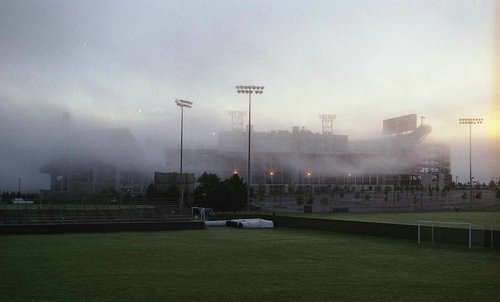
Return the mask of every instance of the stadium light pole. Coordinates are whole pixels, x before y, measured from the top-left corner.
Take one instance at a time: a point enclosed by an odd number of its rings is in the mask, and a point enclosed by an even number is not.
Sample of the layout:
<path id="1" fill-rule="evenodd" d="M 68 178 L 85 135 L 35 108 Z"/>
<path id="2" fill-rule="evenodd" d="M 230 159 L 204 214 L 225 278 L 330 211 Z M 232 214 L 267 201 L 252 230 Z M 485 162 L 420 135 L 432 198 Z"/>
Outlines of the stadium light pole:
<path id="1" fill-rule="evenodd" d="M 307 171 L 306 175 L 308 176 L 308 186 L 305 187 L 307 188 L 306 192 L 309 192 L 310 189 L 311 193 L 310 195 L 312 196 L 313 192 L 311 185 L 311 177 L 312 173 L 311 171 Z M 309 195 L 308 193 L 306 197 L 310 196 Z"/>
<path id="2" fill-rule="evenodd" d="M 459 124 L 465 124 L 469 125 L 469 162 L 470 182 L 469 180 L 470 197 L 469 195 L 470 203 L 469 208 L 472 209 L 473 188 L 472 179 L 472 148 L 471 137 L 472 137 L 471 133 L 471 129 L 472 125 L 478 124 L 482 124 L 483 120 L 483 118 L 460 118 L 459 120 Z"/>
<path id="3" fill-rule="evenodd" d="M 189 101 L 178 99 L 175 100 L 176 105 L 180 107 L 181 109 L 181 119 L 180 140 L 180 166 L 181 188 L 181 197 L 179 205 L 179 215 L 181 214 L 182 210 L 182 206 L 184 202 L 184 188 L 183 165 L 183 112 L 184 108 L 191 108 L 193 103 Z"/>
<path id="4" fill-rule="evenodd" d="M 271 181 L 271 184 L 269 192 L 271 196 L 273 193 L 273 180 L 274 172 L 272 169 L 269 173 Z"/>
<path id="5" fill-rule="evenodd" d="M 251 208 L 249 207 L 250 203 L 250 197 L 251 171 L 251 98 L 252 94 L 262 94 L 265 86 L 244 86 L 240 85 L 235 87 L 238 93 L 249 94 L 249 101 L 248 130 L 248 146 L 247 169 L 247 182 L 248 186 L 247 191 L 247 212 Z"/>

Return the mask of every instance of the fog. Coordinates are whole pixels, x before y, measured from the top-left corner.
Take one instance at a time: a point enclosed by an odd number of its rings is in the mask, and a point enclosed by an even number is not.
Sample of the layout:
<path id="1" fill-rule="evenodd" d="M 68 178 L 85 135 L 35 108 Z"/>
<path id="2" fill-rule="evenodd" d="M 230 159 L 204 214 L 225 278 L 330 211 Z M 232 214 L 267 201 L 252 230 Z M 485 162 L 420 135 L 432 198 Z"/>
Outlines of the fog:
<path id="1" fill-rule="evenodd" d="M 17 191 L 20 178 L 22 190 L 35 191 L 49 188 L 49 175 L 41 172 L 42 167 L 52 163 L 78 160 L 84 163 L 99 161 L 113 164 L 122 169 L 134 169 L 146 171 L 152 176 L 154 171 L 178 171 L 179 166 L 177 153 L 174 157 L 168 157 L 165 150 L 180 148 L 180 111 L 170 117 L 160 113 L 156 118 L 153 112 L 149 117 L 149 121 L 129 121 L 105 120 L 68 111 L 65 107 L 46 104 L 35 105 L 31 102 L 15 101 L 2 98 L 0 105 L 1 148 L 0 153 L 0 189 Z M 343 174 L 381 173 L 407 169 L 419 158 L 418 145 L 393 140 L 381 134 L 382 128 L 380 122 L 379 135 L 374 135 L 375 139 L 362 139 L 349 141 L 350 152 L 362 151 L 372 155 L 365 161 L 358 161 L 355 166 L 340 162 L 329 161 L 320 164 L 324 172 Z M 196 120 L 189 116 L 190 112 L 185 111 L 184 150 L 207 149 L 217 149 L 217 135 L 221 132 L 230 130 L 230 116 L 224 121 L 208 119 L 204 121 Z M 459 175 L 459 181 L 467 181 L 469 164 L 468 139 L 464 138 L 449 144 L 451 151 L 452 175 Z M 488 140 L 473 139 L 474 171 L 484 171 L 488 171 Z M 98 138 L 115 129 L 129 129 L 134 141 L 117 149 L 112 147 L 115 143 Z M 283 166 L 292 166 L 300 170 L 307 170 L 312 164 L 295 160 L 290 162 L 284 162 Z M 197 172 L 204 169 L 201 162 L 195 164 Z M 189 164 L 185 162 L 185 171 L 189 172 Z M 478 178 L 487 183 L 487 178 Z M 433 142 L 427 139 L 423 142 Z M 481 175 L 477 172 L 473 175 Z"/>
<path id="2" fill-rule="evenodd" d="M 140 167 L 147 171 L 166 171 L 178 169 L 178 162 L 167 159 L 166 150 L 180 147 L 180 108 L 173 103 L 176 98 L 190 100 L 195 104 L 184 112 L 184 142 L 187 149 L 216 149 L 218 133 L 231 129 L 230 110 L 248 111 L 248 97 L 236 93 L 235 85 L 265 85 L 264 93 L 252 98 L 252 121 L 255 131 L 289 130 L 294 126 L 304 126 L 314 132 L 322 131 L 318 114 L 337 114 L 333 126 L 335 134 L 348 135 L 352 149 L 358 144 L 369 144 L 380 153 L 389 154 L 353 168 L 336 163 L 323 163 L 325 168 L 344 171 L 358 169 L 369 171 L 399 167 L 406 159 L 389 155 L 407 146 L 388 147 L 382 135 L 382 120 L 411 113 L 425 116 L 425 122 L 434 128 L 424 143 L 446 143 L 451 149 L 452 174 L 463 181 L 469 178 L 469 146 L 468 127 L 457 123 L 461 117 L 485 117 L 484 125 L 473 126 L 473 175 L 480 181 L 488 182 L 494 174 L 489 170 L 488 129 L 499 122 L 488 118 L 492 96 L 494 61 L 494 42 L 500 34 L 493 31 L 495 1 L 336 1 L 140 1 L 0 1 L 0 190 L 17 191 L 20 178 L 22 190 L 36 191 L 49 188 L 49 175 L 40 172 L 44 166 L 58 160 L 76 158 L 84 162 L 96 160 L 110 161 L 121 167 Z M 100 142 L 112 131 L 122 131 L 122 137 L 128 137 L 127 132 L 127 128 L 137 144 L 120 150 L 108 149 Z M 304 166 L 308 164 L 295 162 L 290 165 Z"/>

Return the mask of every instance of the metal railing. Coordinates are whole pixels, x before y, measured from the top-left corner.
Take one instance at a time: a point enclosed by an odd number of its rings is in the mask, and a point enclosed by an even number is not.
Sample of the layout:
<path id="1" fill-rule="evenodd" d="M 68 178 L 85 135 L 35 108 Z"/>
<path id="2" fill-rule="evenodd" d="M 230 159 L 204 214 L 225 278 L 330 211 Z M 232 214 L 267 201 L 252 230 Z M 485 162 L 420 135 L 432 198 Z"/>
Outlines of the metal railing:
<path id="1" fill-rule="evenodd" d="M 28 207 L 8 209 L 0 209 L 0 225 L 31 224 L 74 224 L 107 223 L 136 222 L 144 223 L 149 222 L 167 222 L 190 221 L 192 220 L 191 212 L 186 209 L 179 213 L 179 205 L 175 203 L 163 204 L 147 205 L 125 207 L 101 207 L 97 206 L 91 207 L 73 207 L 64 205 L 61 207 L 40 208 L 35 205 Z"/>
<path id="2" fill-rule="evenodd" d="M 64 224 L 93 224 L 130 223 L 147 223 L 170 222 L 179 222 L 192 221 L 191 216 L 179 215 L 175 216 L 171 216 L 166 218 L 139 218 L 135 217 L 125 218 L 108 218 L 99 216 L 87 217 L 81 217 L 75 216 L 51 218 L 43 217 L 17 217 L 5 219 L 6 218 L 0 219 L 0 225 L 31 225 Z"/>

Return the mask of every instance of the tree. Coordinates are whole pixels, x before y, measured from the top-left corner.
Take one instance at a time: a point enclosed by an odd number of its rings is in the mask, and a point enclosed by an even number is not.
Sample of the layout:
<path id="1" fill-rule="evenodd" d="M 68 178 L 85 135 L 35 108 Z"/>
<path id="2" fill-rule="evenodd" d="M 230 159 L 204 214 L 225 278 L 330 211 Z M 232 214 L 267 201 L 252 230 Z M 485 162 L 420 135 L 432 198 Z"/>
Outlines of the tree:
<path id="1" fill-rule="evenodd" d="M 412 196 L 412 202 L 415 206 L 419 201 L 419 199 L 417 194 L 415 193 L 413 193 Z"/>
<path id="2" fill-rule="evenodd" d="M 369 202 L 371 197 L 371 193 L 369 192 L 368 192 L 364 194 L 364 200 L 368 202 Z"/>
<path id="3" fill-rule="evenodd" d="M 194 190 L 194 196 L 195 204 L 199 206 L 208 207 L 217 210 L 237 210 L 244 209 L 246 205 L 247 186 L 237 174 L 233 174 L 230 178 L 223 181 L 215 174 L 205 172 L 197 181 L 201 184 Z"/>
<path id="4" fill-rule="evenodd" d="M 227 209 L 236 210 L 245 208 L 247 200 L 246 196 L 247 188 L 246 184 L 242 181 L 244 180 L 236 174 L 233 174 L 230 178 L 225 180 L 222 184 L 222 190 L 225 194 L 221 197 L 223 198 L 223 202 Z"/>
<path id="5" fill-rule="evenodd" d="M 321 198 L 320 202 L 323 207 L 323 211 L 325 207 L 329 205 L 328 199 L 324 197 L 322 198 Z"/>
<path id="6" fill-rule="evenodd" d="M 428 193 L 429 197 L 432 197 L 433 195 L 433 189 L 430 184 L 429 182 L 428 189 Z"/>
<path id="7" fill-rule="evenodd" d="M 355 193 L 355 198 L 357 201 L 358 203 L 358 201 L 361 197 L 361 192 L 358 190 L 356 190 Z"/>
<path id="8" fill-rule="evenodd" d="M 437 183 L 435 188 L 436 194 L 436 200 L 438 200 L 438 196 L 440 191 L 440 188 L 439 183 Z"/>
<path id="9" fill-rule="evenodd" d="M 299 206 L 303 205 L 304 203 L 304 199 L 302 193 L 297 193 L 295 199 L 296 197 L 296 201 Z"/>
<path id="10" fill-rule="evenodd" d="M 449 187 L 445 186 L 441 191 L 441 197 L 444 197 L 442 198 L 446 197 L 449 191 Z"/>
<path id="11" fill-rule="evenodd" d="M 475 194 L 475 199 L 479 200 L 480 199 L 482 198 L 482 191 L 477 191 Z"/>
<path id="12" fill-rule="evenodd" d="M 396 201 L 399 205 L 400 198 L 400 194 L 402 189 L 402 187 L 398 185 L 394 185 L 393 203 L 393 207 L 396 207 Z"/>
<path id="13" fill-rule="evenodd" d="M 383 192 L 384 194 L 384 200 L 387 204 L 389 193 L 392 189 L 390 186 L 386 185 Z"/>
<path id="14" fill-rule="evenodd" d="M 461 197 L 462 200 L 465 201 L 468 199 L 468 193 L 467 191 L 463 191 Z"/>
<path id="15" fill-rule="evenodd" d="M 221 184 L 221 180 L 216 174 L 204 172 L 198 179 L 199 186 L 195 189 L 193 195 L 195 202 L 197 206 L 207 207 L 215 209 L 220 209 L 222 205 L 218 199 Z"/>
<path id="16" fill-rule="evenodd" d="M 339 193 L 339 198 L 341 199 L 345 196 L 345 192 L 344 188 L 340 188 L 339 191 L 338 195 Z"/>
<path id="17" fill-rule="evenodd" d="M 494 180 L 491 180 L 488 185 L 489 189 L 493 190 L 496 189 L 497 186 Z"/>

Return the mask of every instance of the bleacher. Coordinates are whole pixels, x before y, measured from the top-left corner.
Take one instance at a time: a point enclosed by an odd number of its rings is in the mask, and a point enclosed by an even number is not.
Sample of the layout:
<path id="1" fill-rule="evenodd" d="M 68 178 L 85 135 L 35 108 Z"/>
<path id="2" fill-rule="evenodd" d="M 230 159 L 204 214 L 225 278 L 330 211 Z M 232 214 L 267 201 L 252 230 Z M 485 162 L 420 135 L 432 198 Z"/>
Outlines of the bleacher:
<path id="1" fill-rule="evenodd" d="M 109 207 L 105 208 L 94 206 L 81 207 L 73 206 L 68 208 L 64 206 L 56 206 L 48 208 L 39 208 L 35 206 L 12 209 L 0 209 L 0 225 L 37 224 L 73 224 L 96 223 L 144 222 L 186 221 L 192 221 L 190 213 L 184 208 L 180 211 L 178 203 L 171 202 L 147 206 L 142 205 L 138 206 L 134 205 L 130 205 L 126 207 Z"/>

